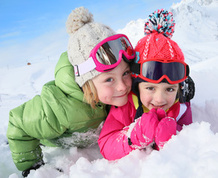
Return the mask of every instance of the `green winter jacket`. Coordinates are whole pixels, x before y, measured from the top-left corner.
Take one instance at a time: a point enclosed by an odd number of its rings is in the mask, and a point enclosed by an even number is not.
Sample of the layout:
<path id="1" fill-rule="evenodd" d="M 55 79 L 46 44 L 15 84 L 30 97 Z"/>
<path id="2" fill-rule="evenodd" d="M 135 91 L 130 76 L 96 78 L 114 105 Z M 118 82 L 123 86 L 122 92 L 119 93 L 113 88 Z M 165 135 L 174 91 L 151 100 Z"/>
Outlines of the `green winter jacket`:
<path id="1" fill-rule="evenodd" d="M 7 133 L 8 140 L 12 155 L 13 160 L 19 171 L 22 171 L 28 169 L 36 163 L 42 161 L 42 154 L 40 146 L 40 143 L 50 146 L 63 146 L 61 139 L 66 137 L 75 139 L 75 142 L 72 141 L 72 145 L 82 147 L 84 147 L 91 143 L 91 142 L 87 136 L 84 140 L 79 141 L 76 139 L 78 134 L 88 132 L 91 130 L 95 130 L 106 117 L 107 113 L 103 104 L 98 104 L 95 109 L 92 109 L 90 105 L 83 101 L 83 92 L 74 80 L 74 71 L 73 67 L 68 60 L 67 51 L 61 55 L 55 69 L 55 81 L 49 82 L 43 86 L 40 97 L 39 94 L 32 99 L 18 107 L 10 111 L 8 128 Z"/>

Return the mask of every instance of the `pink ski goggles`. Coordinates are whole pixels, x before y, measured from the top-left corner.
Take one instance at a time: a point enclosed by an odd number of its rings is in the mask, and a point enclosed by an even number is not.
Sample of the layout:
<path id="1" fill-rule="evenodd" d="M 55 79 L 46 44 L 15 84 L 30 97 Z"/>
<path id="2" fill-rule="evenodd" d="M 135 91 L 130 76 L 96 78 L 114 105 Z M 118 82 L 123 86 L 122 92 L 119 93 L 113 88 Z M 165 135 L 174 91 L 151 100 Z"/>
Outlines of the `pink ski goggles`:
<path id="1" fill-rule="evenodd" d="M 135 58 L 135 52 L 127 36 L 122 34 L 118 34 L 109 37 L 105 39 L 95 46 L 92 50 L 88 59 L 84 62 L 78 65 L 74 65 L 75 76 L 79 76 L 84 74 L 94 69 L 100 72 L 106 72 L 111 70 L 118 66 L 122 59 L 129 63 L 130 62 Z"/>

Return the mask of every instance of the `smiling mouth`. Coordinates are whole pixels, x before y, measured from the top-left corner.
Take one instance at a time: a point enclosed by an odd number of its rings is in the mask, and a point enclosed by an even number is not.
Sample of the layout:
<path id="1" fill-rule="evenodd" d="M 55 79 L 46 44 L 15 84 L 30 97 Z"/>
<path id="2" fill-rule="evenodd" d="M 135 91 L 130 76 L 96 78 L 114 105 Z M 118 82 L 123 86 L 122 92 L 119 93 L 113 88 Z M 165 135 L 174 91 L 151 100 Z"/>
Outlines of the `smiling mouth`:
<path id="1" fill-rule="evenodd" d="M 114 96 L 117 98 L 120 98 L 126 96 L 127 94 L 127 92 L 123 94 L 118 96 Z"/>
<path id="2" fill-rule="evenodd" d="M 152 104 L 153 108 L 156 109 L 161 109 L 166 105 L 156 106 Z"/>

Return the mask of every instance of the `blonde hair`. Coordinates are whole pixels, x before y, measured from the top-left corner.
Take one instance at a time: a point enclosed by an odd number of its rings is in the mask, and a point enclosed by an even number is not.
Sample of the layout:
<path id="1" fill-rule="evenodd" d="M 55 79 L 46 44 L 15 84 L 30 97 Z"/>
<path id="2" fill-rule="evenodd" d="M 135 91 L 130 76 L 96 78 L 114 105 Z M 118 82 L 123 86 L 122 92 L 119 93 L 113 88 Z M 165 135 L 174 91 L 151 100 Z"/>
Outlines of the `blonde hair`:
<path id="1" fill-rule="evenodd" d="M 97 90 L 92 80 L 89 80 L 85 82 L 85 83 L 82 87 L 84 94 L 84 99 L 87 103 L 91 105 L 92 108 L 95 108 L 96 104 L 99 102 L 98 93 L 97 95 Z"/>

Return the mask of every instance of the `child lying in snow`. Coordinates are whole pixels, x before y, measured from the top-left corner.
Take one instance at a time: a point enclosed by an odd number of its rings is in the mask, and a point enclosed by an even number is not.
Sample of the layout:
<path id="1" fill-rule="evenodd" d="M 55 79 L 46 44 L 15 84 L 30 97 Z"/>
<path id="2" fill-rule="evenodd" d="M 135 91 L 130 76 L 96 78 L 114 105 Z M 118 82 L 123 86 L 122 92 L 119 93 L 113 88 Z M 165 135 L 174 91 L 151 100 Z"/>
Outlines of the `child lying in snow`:
<path id="1" fill-rule="evenodd" d="M 46 84 L 43 88 L 40 96 L 36 96 L 31 100 L 16 108 L 10 111 L 10 115 L 7 133 L 9 144 L 14 162 L 19 170 L 23 171 L 23 176 L 26 177 L 29 173 L 31 169 L 36 169 L 44 164 L 40 143 L 47 146 L 66 146 L 63 142 L 63 138 L 71 138 L 73 145 L 67 145 L 72 146 L 85 147 L 97 142 L 97 140 L 91 140 L 87 137 L 83 140 L 72 140 L 72 134 L 80 136 L 73 133 L 84 133 L 92 130 L 96 130 L 99 125 L 107 116 L 106 104 L 111 105 L 121 106 L 127 103 L 128 99 L 128 93 L 130 92 L 132 83 L 130 68 L 128 63 L 136 57 L 132 46 L 128 39 L 125 35 L 117 34 L 107 26 L 93 22 L 92 14 L 82 7 L 74 10 L 69 16 L 67 23 L 67 30 L 70 35 L 68 47 L 68 51 L 62 54 L 55 69 L 55 80 Z"/>

